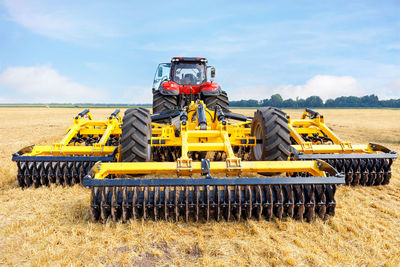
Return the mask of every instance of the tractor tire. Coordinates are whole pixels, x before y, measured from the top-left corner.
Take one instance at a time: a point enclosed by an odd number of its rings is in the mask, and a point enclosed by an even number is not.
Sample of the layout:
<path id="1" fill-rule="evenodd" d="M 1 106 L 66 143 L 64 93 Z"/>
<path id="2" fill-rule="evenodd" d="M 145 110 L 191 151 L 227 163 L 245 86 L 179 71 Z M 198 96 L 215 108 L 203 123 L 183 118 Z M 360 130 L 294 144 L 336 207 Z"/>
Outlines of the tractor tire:
<path id="1" fill-rule="evenodd" d="M 127 109 L 124 113 L 124 116 L 128 116 L 126 115 L 130 113 L 133 111 L 138 110 L 136 109 L 145 110 L 143 111 L 148 112 L 148 109 L 140 107 L 136 108 L 131 108 Z"/>
<path id="2" fill-rule="evenodd" d="M 203 96 L 203 100 L 206 105 L 208 109 L 214 109 L 216 105 L 219 105 L 222 109 L 222 111 L 227 112 L 229 111 L 229 101 L 227 93 L 225 91 L 221 91 L 221 93 L 220 95 L 210 96 Z"/>
<path id="3" fill-rule="evenodd" d="M 151 137 L 151 119 L 149 110 L 142 108 L 133 108 L 127 110 L 123 119 L 121 139 L 121 162 L 145 162 L 150 160 L 151 150 L 150 146 L 148 145 L 148 141 Z"/>
<path id="4" fill-rule="evenodd" d="M 257 141 L 262 140 L 262 142 L 251 148 L 250 155 L 251 160 L 262 161 L 287 161 L 289 157 L 291 145 L 290 132 L 288 125 L 288 120 L 286 114 L 280 109 L 272 107 L 264 107 L 256 110 L 251 127 L 251 135 L 256 137 Z M 280 173 L 260 173 L 261 175 L 270 176 L 277 175 Z"/>
<path id="5" fill-rule="evenodd" d="M 179 105 L 178 104 L 177 96 L 169 95 L 162 95 L 158 90 L 153 92 L 153 114 L 160 113 L 163 111 L 177 109 L 175 108 Z"/>

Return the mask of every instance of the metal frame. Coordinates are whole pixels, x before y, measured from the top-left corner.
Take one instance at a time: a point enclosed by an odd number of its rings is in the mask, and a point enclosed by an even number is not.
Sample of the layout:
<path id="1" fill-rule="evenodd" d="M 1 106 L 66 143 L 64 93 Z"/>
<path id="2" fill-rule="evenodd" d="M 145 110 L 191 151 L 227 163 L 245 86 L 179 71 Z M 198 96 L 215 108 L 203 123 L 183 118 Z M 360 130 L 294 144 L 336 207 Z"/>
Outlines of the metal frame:
<path id="1" fill-rule="evenodd" d="M 322 219 L 333 215 L 336 204 L 334 197 L 336 185 L 345 184 L 345 178 L 330 165 L 322 161 L 242 161 L 239 153 L 235 154 L 234 147 L 250 148 L 256 144 L 256 138 L 251 136 L 251 122 L 241 116 L 239 124 L 226 120 L 226 116 L 218 106 L 213 110 L 209 110 L 201 100 L 196 100 L 183 110 L 153 115 L 157 122 L 152 122 L 152 136 L 149 142 L 149 148 L 167 148 L 171 150 L 176 147 L 177 158 L 172 162 L 121 162 L 107 163 L 97 162 L 81 183 L 91 188 L 90 209 L 92 220 L 106 222 L 110 216 L 114 221 L 121 219 L 124 223 L 131 218 L 174 218 L 177 222 L 181 216 L 187 222 L 192 215 L 195 221 L 203 218 L 208 221 L 212 216 L 218 221 L 223 217 L 229 221 L 233 216 L 237 221 L 242 217 L 247 218 L 270 219 L 273 215 L 280 219 L 284 216 L 300 220 L 304 218 L 309 222 L 317 215 Z M 211 161 L 203 156 L 200 161 L 194 161 L 193 154 L 199 151 L 210 152 L 225 152 L 226 160 Z M 269 173 L 276 175 L 283 172 L 292 177 L 247 177 L 241 178 L 240 175 L 252 172 Z M 161 174 L 176 175 L 177 178 L 129 178 L 125 176 L 146 175 Z M 226 178 L 213 178 L 211 174 L 223 174 L 234 177 Z M 192 174 L 201 174 L 204 178 L 192 178 Z M 187 175 L 191 178 L 179 178 Z M 167 118 L 163 123 L 162 117 Z"/>
<path id="2" fill-rule="evenodd" d="M 204 186 L 211 185 L 216 186 L 233 185 L 237 186 L 256 185 L 304 185 L 306 184 L 311 185 L 344 184 L 344 178 L 340 176 L 337 177 L 300 177 L 278 177 L 260 178 L 252 177 L 230 178 L 215 178 L 209 179 L 205 178 L 201 179 L 197 178 L 176 178 L 142 179 L 138 178 L 130 179 L 93 179 L 88 177 L 83 179 L 83 186 L 96 186 L 100 187 L 117 186 L 195 186 Z"/>
<path id="3" fill-rule="evenodd" d="M 24 160 L 40 161 L 45 156 L 57 157 L 57 160 L 63 160 L 59 157 L 72 156 L 88 156 L 99 157 L 113 154 L 117 146 L 110 146 L 106 144 L 111 135 L 119 137 L 121 134 L 121 130 L 120 126 L 122 122 L 119 109 L 115 110 L 108 118 L 107 120 L 97 121 L 93 120 L 90 110 L 86 109 L 75 117 L 74 117 L 72 126 L 68 128 L 65 135 L 60 142 L 47 146 L 40 146 L 34 145 L 26 147 L 14 154 L 12 159 L 15 161 Z M 93 143 L 93 145 L 87 145 L 84 143 L 77 143 L 73 141 L 84 138 L 87 137 L 98 139 L 98 141 Z"/>
<path id="4" fill-rule="evenodd" d="M 176 117 L 171 119 L 171 123 L 153 123 L 152 136 L 149 143 L 153 147 L 162 146 L 166 147 L 170 146 L 181 147 L 181 155 L 176 162 L 165 162 L 97 163 L 90 172 L 90 176 L 96 179 L 103 179 L 110 175 L 115 176 L 141 174 L 175 174 L 178 176 L 191 175 L 197 173 L 204 173 L 203 162 L 194 162 L 189 156 L 189 152 L 194 151 L 222 151 L 226 153 L 226 160 L 218 162 L 208 162 L 209 170 L 209 174 L 220 173 L 238 176 L 246 172 L 277 173 L 285 172 L 289 173 L 298 172 L 307 172 L 316 177 L 326 177 L 324 170 L 334 174 L 338 173 L 332 167 L 321 161 L 290 161 L 286 162 L 268 161 L 243 161 L 235 155 L 232 146 L 239 146 L 250 147 L 255 145 L 256 141 L 255 137 L 251 137 L 250 121 L 235 123 L 228 123 L 223 112 L 218 107 L 210 111 L 200 99 L 195 102 L 193 100 L 190 105 Z"/>
<path id="5" fill-rule="evenodd" d="M 306 109 L 299 120 L 288 118 L 289 122 L 290 134 L 291 138 L 298 144 L 291 146 L 301 155 L 294 155 L 298 158 L 311 159 L 320 158 L 318 159 L 328 158 L 325 154 L 334 154 L 333 158 L 356 158 L 362 158 L 364 154 L 374 154 L 379 157 L 376 153 L 381 152 L 385 153 L 384 158 L 397 158 L 396 152 L 392 151 L 386 147 L 376 144 L 371 143 L 367 144 L 354 144 L 341 140 L 325 123 L 324 117 L 317 112 L 310 109 Z M 310 142 L 304 140 L 303 135 L 311 138 L 314 137 L 318 140 L 328 140 L 328 142 L 318 141 Z M 313 156 L 303 156 L 300 154 L 313 154 Z M 338 154 L 351 154 L 351 156 L 337 155 Z"/>

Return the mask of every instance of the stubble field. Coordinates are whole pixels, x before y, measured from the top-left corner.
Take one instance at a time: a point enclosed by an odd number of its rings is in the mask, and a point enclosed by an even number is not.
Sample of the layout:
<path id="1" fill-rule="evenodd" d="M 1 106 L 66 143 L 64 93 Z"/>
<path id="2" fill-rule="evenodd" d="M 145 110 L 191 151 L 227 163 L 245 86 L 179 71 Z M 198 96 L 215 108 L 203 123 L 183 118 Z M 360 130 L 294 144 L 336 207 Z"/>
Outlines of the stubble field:
<path id="1" fill-rule="evenodd" d="M 39 108 L 1 108 L 0 116 L 0 265 L 110 265 L 114 266 L 127 265 L 139 266 L 168 265 L 310 265 L 316 266 L 337 265 L 375 265 L 398 266 L 400 262 L 400 160 L 394 162 L 392 182 L 387 186 L 369 187 L 339 187 L 336 195 L 337 205 L 335 217 L 323 221 L 318 219 L 310 223 L 288 220 L 193 223 L 157 221 L 131 221 L 126 224 L 109 222 L 105 224 L 91 223 L 89 212 L 89 190 L 78 185 L 69 188 L 55 186 L 21 190 L 16 183 L 16 166 L 10 155 L 26 145 L 37 144 L 45 145 L 58 141 L 72 122 L 72 117 L 81 111 L 77 109 Z M 400 151 L 400 110 L 341 110 L 321 110 L 328 124 L 342 139 L 358 143 L 374 142 L 388 146 L 393 150 Z M 104 119 L 113 109 L 92 109 L 94 119 Z M 303 110 L 285 110 L 292 117 L 299 117 Z M 252 115 L 255 110 L 234 110 L 245 115 Z"/>

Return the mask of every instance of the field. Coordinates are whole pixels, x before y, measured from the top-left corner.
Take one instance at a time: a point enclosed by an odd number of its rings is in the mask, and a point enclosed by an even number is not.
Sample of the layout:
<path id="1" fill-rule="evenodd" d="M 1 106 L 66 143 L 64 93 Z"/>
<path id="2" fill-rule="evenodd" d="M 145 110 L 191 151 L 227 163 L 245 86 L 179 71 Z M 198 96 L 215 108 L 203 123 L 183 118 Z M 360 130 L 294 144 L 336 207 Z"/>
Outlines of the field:
<path id="1" fill-rule="evenodd" d="M 400 262 L 400 159 L 393 165 L 393 177 L 389 185 L 376 187 L 339 187 L 336 196 L 337 203 L 336 216 L 325 221 L 318 219 L 310 223 L 288 220 L 225 222 L 194 223 L 155 221 L 132 221 L 126 224 L 108 222 L 104 225 L 90 222 L 88 197 L 89 190 L 80 186 L 68 188 L 56 187 L 20 190 L 16 181 L 16 167 L 10 155 L 28 144 L 50 144 L 60 139 L 80 109 L 48 108 L 1 108 L 0 116 L 0 265 L 109 265 L 116 266 L 125 265 L 142 266 L 165 265 L 262 265 L 310 265 L 315 266 L 338 265 L 375 265 L 398 266 Z M 343 110 L 327 110 L 322 110 L 328 124 L 342 139 L 358 143 L 376 142 L 388 146 L 393 150 L 400 151 L 400 110 Z M 92 109 L 95 118 L 102 119 L 111 113 L 112 109 Z M 302 110 L 286 110 L 293 117 L 299 117 Z M 254 110 L 236 110 L 250 116 Z"/>

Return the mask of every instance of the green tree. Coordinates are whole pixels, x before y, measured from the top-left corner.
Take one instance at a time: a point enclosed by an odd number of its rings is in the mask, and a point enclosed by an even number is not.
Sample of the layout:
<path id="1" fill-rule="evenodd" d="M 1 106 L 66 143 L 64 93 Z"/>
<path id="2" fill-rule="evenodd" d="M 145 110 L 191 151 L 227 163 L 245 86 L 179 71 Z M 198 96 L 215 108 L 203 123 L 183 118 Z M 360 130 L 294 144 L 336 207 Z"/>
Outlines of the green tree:
<path id="1" fill-rule="evenodd" d="M 273 95 L 272 95 L 270 100 L 269 103 L 270 101 L 270 106 L 278 107 L 282 107 L 282 104 L 283 100 L 280 94 L 275 94 Z"/>
<path id="2" fill-rule="evenodd" d="M 323 100 L 318 96 L 312 96 L 308 97 L 305 101 L 305 105 L 308 107 L 322 107 L 323 105 Z"/>

